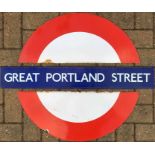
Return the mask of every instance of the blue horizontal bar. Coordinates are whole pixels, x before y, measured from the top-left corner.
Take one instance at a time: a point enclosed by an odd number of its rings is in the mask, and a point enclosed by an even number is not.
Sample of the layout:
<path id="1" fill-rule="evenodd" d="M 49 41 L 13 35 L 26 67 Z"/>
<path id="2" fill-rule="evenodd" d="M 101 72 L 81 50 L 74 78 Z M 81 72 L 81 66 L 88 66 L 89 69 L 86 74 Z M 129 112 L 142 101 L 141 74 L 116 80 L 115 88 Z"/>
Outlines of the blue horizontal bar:
<path id="1" fill-rule="evenodd" d="M 11 88 L 32 89 L 135 89 L 154 88 L 154 71 L 153 67 L 0 67 L 0 88 Z"/>

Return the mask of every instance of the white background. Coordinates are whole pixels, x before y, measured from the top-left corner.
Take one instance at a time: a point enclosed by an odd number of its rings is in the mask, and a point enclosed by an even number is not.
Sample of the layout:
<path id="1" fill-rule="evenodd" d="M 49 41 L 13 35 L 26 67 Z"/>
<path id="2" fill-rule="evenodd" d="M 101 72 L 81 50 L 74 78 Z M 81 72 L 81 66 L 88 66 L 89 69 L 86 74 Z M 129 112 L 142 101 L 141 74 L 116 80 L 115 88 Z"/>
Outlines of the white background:
<path id="1" fill-rule="evenodd" d="M 11 143 L 6 143 L 0 144 L 0 153 L 3 155 L 7 155 L 5 154 L 12 155 L 118 155 L 154 155 L 155 153 L 154 147 L 154 143 L 149 142 L 147 143 L 129 143 L 111 142 L 107 143 L 95 142 L 87 142 L 79 143 L 73 142 L 75 143 L 65 142 L 55 142 L 47 143 L 49 142 L 39 143 L 30 142 L 24 143 L 13 143 L 9 142 Z"/>
<path id="2" fill-rule="evenodd" d="M 23 12 L 33 12 L 38 11 L 38 12 L 42 11 L 49 12 L 47 11 L 60 12 L 81 12 L 79 11 L 86 12 L 105 12 L 109 11 L 110 12 L 114 12 L 118 11 L 121 12 L 123 11 L 128 12 L 126 11 L 135 12 L 146 12 L 150 11 L 151 12 L 155 11 L 155 0 L 0 0 L 0 11 L 4 11 L 8 12 L 9 11 L 13 11 L 18 12 L 16 11 Z"/>

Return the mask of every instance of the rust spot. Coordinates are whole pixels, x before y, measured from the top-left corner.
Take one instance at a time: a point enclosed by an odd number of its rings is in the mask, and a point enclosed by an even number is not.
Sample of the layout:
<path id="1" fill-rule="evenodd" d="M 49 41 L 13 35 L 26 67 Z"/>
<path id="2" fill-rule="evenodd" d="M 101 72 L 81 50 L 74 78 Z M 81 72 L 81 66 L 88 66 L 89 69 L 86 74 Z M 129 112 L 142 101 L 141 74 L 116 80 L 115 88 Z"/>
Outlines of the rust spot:
<path id="1" fill-rule="evenodd" d="M 50 59 L 47 59 L 47 61 L 46 59 L 44 63 L 52 63 L 54 62 Z"/>
<path id="2" fill-rule="evenodd" d="M 48 134 L 49 132 L 49 130 L 47 129 L 43 129 L 44 132 Z"/>

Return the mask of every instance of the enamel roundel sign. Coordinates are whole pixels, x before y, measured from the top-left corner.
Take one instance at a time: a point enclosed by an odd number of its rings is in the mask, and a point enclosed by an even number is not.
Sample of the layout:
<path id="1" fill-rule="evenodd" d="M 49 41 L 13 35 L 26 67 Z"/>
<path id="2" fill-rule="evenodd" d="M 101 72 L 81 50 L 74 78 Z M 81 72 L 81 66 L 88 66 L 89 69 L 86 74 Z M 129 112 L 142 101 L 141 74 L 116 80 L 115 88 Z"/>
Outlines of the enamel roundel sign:
<path id="1" fill-rule="evenodd" d="M 56 89 L 47 91 L 43 90 L 23 91 L 18 92 L 18 96 L 25 111 L 32 121 L 40 128 L 49 132 L 49 134 L 61 139 L 71 141 L 86 141 L 96 139 L 106 135 L 112 132 L 122 124 L 128 117 L 132 111 L 137 101 L 139 94 L 134 91 L 112 91 L 98 91 L 99 85 L 94 89 L 93 85 L 90 80 L 101 82 L 106 78 L 102 76 L 100 72 L 93 77 L 90 73 L 88 78 L 85 74 L 79 78 L 73 75 L 74 72 L 79 71 L 80 75 L 85 69 L 89 70 L 90 68 L 84 67 L 81 69 L 78 68 L 69 70 L 68 75 L 62 73 L 60 77 L 59 74 L 48 75 L 46 81 L 53 79 L 56 83 L 51 86 L 58 86 L 60 80 L 62 84 L 65 80 L 65 85 L 62 85 L 62 88 L 68 88 L 64 90 L 59 87 Z M 91 66 L 98 63 L 132 63 L 140 63 L 139 57 L 133 44 L 125 33 L 118 27 L 108 20 L 92 14 L 82 13 L 73 13 L 60 16 L 50 20 L 41 26 L 34 32 L 25 45 L 20 55 L 19 60 L 20 63 L 36 63 L 61 64 L 62 67 L 65 64 L 69 64 L 69 66 L 78 66 L 78 64 L 87 64 Z M 73 78 L 75 83 L 70 84 L 69 87 L 66 86 Z M 79 83 L 87 79 L 87 85 L 81 84 Z M 124 79 L 129 80 L 129 76 L 125 76 Z M 105 71 L 107 74 L 111 71 L 107 70 Z M 77 89 L 70 89 L 70 87 L 75 87 Z M 59 68 L 55 67 L 55 70 L 60 70 Z M 89 85 L 89 89 L 84 89 Z M 117 77 L 113 77 L 115 82 L 116 78 Z M 63 69 L 67 70 L 69 67 Z"/>

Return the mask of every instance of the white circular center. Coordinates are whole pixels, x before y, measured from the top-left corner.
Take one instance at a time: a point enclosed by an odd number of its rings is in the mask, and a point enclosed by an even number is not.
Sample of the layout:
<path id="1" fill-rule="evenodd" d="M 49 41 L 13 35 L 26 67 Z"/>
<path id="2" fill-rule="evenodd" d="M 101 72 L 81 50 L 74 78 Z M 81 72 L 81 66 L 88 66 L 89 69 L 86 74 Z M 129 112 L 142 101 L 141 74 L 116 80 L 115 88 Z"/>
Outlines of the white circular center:
<path id="1" fill-rule="evenodd" d="M 39 63 L 43 62 L 64 63 L 120 63 L 120 60 L 116 52 L 112 46 L 106 41 L 100 37 L 96 35 L 90 33 L 82 32 L 74 32 L 72 33 L 68 33 L 61 36 L 49 43 L 43 51 L 38 61 Z M 53 91 L 49 92 L 37 92 L 39 98 L 45 108 L 51 113 L 57 117 L 64 120 L 71 122 L 87 122 L 98 118 L 108 112 L 115 103 L 119 95 L 119 92 L 115 92 L 111 93 L 106 92 L 62 92 Z"/>
<path id="2" fill-rule="evenodd" d="M 100 37 L 94 34 L 83 32 L 75 32 L 71 33 L 68 33 L 61 36 L 50 42 L 45 48 L 39 58 L 38 62 L 41 63 L 45 62 L 62 63 L 120 63 L 120 60 L 116 52 L 112 46 L 106 41 Z"/>
<path id="3" fill-rule="evenodd" d="M 98 118 L 103 115 L 110 110 L 115 103 L 119 95 L 119 92 L 73 92 L 52 91 L 48 92 L 37 92 L 39 98 L 45 108 L 51 113 L 57 117 L 63 120 L 71 122 L 87 122 Z"/>

